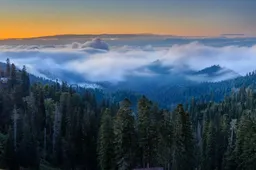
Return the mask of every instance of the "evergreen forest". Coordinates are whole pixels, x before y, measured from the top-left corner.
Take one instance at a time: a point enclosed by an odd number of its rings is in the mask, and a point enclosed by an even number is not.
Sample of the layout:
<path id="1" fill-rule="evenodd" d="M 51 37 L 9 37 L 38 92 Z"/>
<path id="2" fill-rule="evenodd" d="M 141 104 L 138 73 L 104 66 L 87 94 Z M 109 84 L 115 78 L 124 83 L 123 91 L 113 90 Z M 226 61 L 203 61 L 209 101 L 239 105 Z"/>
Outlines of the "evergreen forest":
<path id="1" fill-rule="evenodd" d="M 177 94 L 173 96 L 169 93 L 162 94 L 153 100 L 146 95 L 135 95 L 128 92 L 114 93 L 115 101 L 110 95 L 99 94 L 97 90 L 72 88 L 67 82 L 39 81 L 31 81 L 31 77 L 27 71 L 25 66 L 20 70 L 7 59 L 6 67 L 1 68 L 0 99 L 0 168 L 14 170 L 24 169 L 33 170 L 126 170 L 141 168 L 161 167 L 165 170 L 256 170 L 256 94 L 252 82 L 256 82 L 255 73 L 233 81 L 237 90 L 231 90 L 230 81 L 220 82 L 218 87 L 224 87 L 227 83 L 225 90 L 221 91 L 221 97 L 217 97 L 219 93 L 205 89 L 211 88 L 218 85 L 203 83 L 195 90 L 188 91 L 189 95 L 184 99 L 184 93 L 179 93 L 180 100 L 176 100 L 174 107 L 161 107 L 169 105 L 166 100 L 164 104 L 159 99 L 163 99 L 170 94 L 169 98 L 177 98 Z M 192 97 L 202 89 L 201 93 L 209 96 L 202 99 Z"/>

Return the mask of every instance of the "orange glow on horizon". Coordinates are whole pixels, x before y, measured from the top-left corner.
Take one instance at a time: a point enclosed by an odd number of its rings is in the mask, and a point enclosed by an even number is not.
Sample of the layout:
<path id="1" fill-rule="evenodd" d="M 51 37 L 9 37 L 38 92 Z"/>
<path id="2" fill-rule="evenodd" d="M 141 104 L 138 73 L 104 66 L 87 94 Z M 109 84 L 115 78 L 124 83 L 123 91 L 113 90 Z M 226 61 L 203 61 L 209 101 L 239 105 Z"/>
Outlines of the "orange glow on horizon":
<path id="1" fill-rule="evenodd" d="M 182 36 L 217 36 L 223 34 L 235 34 L 239 33 L 249 35 L 256 35 L 255 29 L 256 23 L 251 12 L 255 11 L 253 7 L 254 3 L 250 2 L 246 3 L 242 2 L 238 3 L 204 2 L 193 2 L 189 3 L 169 1 L 164 0 L 154 1 L 143 0 L 137 1 L 116 1 L 118 0 L 105 1 L 101 0 L 97 1 L 90 1 L 74 0 L 70 1 L 20 0 L 0 0 L 0 39 L 37 37 L 44 36 L 66 34 L 134 34 L 143 33 L 162 34 Z"/>
<path id="2" fill-rule="evenodd" d="M 73 29 L 53 28 L 46 27 L 42 28 L 28 29 L 24 29 L 24 28 L 17 31 L 13 31 L 15 30 L 12 28 L 18 28 L 18 26 L 16 27 L 10 28 L 0 28 L 0 39 L 24 38 L 30 38 L 37 37 L 50 36 L 68 34 L 132 34 L 149 33 L 163 35 L 167 35 L 188 36 L 214 36 L 219 35 L 219 34 L 213 31 L 212 32 L 206 31 L 208 32 L 198 31 L 188 31 L 180 29 L 179 30 L 175 30 L 175 29 L 167 31 L 159 32 L 158 30 L 144 31 L 142 30 L 144 29 L 138 30 L 137 28 L 137 30 L 130 28 L 125 28 L 127 29 L 122 28 L 118 29 L 118 28 L 109 30 L 105 30 L 94 28 L 87 28 L 82 30 L 77 29 Z"/>
<path id="3" fill-rule="evenodd" d="M 25 38 L 45 36 L 53 35 L 68 34 L 130 34 L 143 33 L 164 34 L 169 35 L 192 36 L 213 36 L 221 34 L 221 32 L 213 28 L 211 29 L 207 27 L 203 29 L 202 26 L 198 26 L 201 24 L 191 24 L 187 21 L 179 22 L 174 24 L 166 23 L 160 21 L 154 23 L 149 20 L 142 23 L 138 21 L 134 21 L 126 20 L 122 22 L 115 20 L 87 20 L 85 19 L 84 23 L 81 23 L 80 20 L 69 20 L 67 21 L 58 19 L 44 20 L 40 20 L 38 21 L 34 19 L 26 20 L 8 20 L 4 21 L 0 28 L 0 39 L 19 38 Z"/>

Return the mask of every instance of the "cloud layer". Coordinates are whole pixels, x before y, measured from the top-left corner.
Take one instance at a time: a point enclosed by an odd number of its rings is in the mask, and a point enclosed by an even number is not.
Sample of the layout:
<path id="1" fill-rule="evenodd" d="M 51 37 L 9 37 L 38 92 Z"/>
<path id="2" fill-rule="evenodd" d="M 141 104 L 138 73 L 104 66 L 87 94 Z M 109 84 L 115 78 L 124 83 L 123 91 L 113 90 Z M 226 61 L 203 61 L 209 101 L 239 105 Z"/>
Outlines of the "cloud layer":
<path id="1" fill-rule="evenodd" d="M 256 46 L 246 47 L 232 46 L 216 47 L 208 46 L 195 42 L 182 45 L 174 45 L 168 48 L 161 48 L 149 46 L 141 47 L 132 47 L 126 46 L 110 50 L 106 43 L 98 39 L 95 39 L 84 44 L 74 43 L 66 45 L 44 46 L 0 46 L 0 61 L 5 61 L 7 57 L 18 66 L 26 65 L 30 72 L 43 77 L 54 77 L 66 80 L 70 82 L 82 83 L 87 80 L 96 82 L 101 81 L 105 81 L 116 82 L 123 81 L 132 76 L 141 77 L 152 77 L 170 73 L 170 74 L 183 72 L 189 69 L 194 70 L 199 70 L 212 65 L 219 65 L 235 71 L 240 74 L 243 75 L 256 69 Z M 158 66 L 157 69 L 153 70 L 148 67 L 157 61 Z M 52 76 L 48 76 L 50 72 Z M 224 77 L 220 79 L 226 79 Z"/>

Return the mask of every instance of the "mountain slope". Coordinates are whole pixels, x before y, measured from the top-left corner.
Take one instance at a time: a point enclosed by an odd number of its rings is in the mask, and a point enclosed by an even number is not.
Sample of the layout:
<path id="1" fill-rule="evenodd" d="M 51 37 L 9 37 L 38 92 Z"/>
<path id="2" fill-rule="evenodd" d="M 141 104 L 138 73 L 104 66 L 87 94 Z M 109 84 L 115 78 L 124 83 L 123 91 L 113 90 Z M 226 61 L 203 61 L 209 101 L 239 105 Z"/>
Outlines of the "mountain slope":
<path id="1" fill-rule="evenodd" d="M 192 72 L 187 75 L 187 78 L 193 81 L 204 82 L 215 82 L 232 79 L 242 76 L 232 70 L 228 69 L 229 68 L 222 67 L 218 65 L 212 65 L 214 66 L 207 67 L 201 70 Z"/>
<path id="2" fill-rule="evenodd" d="M 181 75 L 177 76 L 175 82 L 173 78 L 173 83 L 168 83 L 172 80 L 168 80 L 171 74 L 164 74 L 160 76 L 143 78 L 137 77 L 131 77 L 126 81 L 116 84 L 112 84 L 108 82 L 101 82 L 97 83 L 93 82 L 86 82 L 85 80 L 83 84 L 78 84 L 82 88 L 78 88 L 83 91 L 87 88 L 95 88 L 101 99 L 106 95 L 111 98 L 115 101 L 119 101 L 125 98 L 125 96 L 130 96 L 134 101 L 138 99 L 141 95 L 146 95 L 150 97 L 153 101 L 158 102 L 161 107 L 168 107 L 175 104 L 188 102 L 193 97 L 201 101 L 207 101 L 211 100 L 218 101 L 222 100 L 224 96 L 230 94 L 233 89 L 244 87 L 251 87 L 256 89 L 256 72 L 251 73 L 246 76 L 241 76 L 237 74 L 231 70 L 225 69 L 219 66 L 213 66 L 197 71 L 191 72 L 185 74 L 195 77 L 199 77 L 202 75 L 206 75 L 206 76 L 214 78 L 222 76 L 227 76 L 228 74 L 235 75 L 236 78 L 232 78 L 228 80 L 215 82 L 205 81 L 205 83 L 202 83 L 190 80 L 184 81 L 183 80 Z M 31 83 L 39 82 L 43 84 L 53 84 L 56 80 L 54 79 L 56 75 L 50 75 L 54 77 L 47 79 L 43 78 L 30 74 L 30 79 Z M 165 73 L 165 69 L 169 70 L 172 68 L 165 68 L 161 67 L 157 61 L 154 65 L 149 67 L 153 70 L 157 70 L 159 69 Z M 6 65 L 7 64 L 1 63 L 0 64 L 1 69 L 5 69 Z M 72 79 L 72 74 L 68 74 L 68 79 Z M 180 81 L 177 80 L 179 76 L 180 76 Z M 90 86 L 93 84 L 98 86 Z M 173 73 L 172 76 L 176 76 Z M 47 72 L 44 73 L 47 75 Z"/>

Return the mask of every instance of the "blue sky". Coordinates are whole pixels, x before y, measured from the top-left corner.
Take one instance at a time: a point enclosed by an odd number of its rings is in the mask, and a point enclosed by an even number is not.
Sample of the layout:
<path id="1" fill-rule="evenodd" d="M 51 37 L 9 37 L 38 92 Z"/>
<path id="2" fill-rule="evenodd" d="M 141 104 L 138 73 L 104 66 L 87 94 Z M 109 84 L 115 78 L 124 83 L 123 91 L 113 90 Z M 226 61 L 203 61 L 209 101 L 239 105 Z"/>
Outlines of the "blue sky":
<path id="1" fill-rule="evenodd" d="M 0 19 L 1 23 L 0 32 L 0 38 L 25 37 L 59 34 L 79 34 L 102 33 L 150 33 L 163 34 L 186 35 L 216 35 L 228 33 L 230 34 L 243 33 L 249 35 L 256 35 L 256 18 L 256 1 L 252 0 L 158 0 L 131 0 L 127 1 L 121 0 L 0 0 Z"/>

